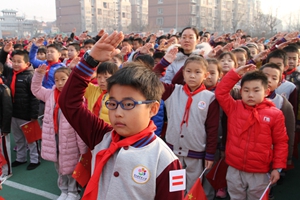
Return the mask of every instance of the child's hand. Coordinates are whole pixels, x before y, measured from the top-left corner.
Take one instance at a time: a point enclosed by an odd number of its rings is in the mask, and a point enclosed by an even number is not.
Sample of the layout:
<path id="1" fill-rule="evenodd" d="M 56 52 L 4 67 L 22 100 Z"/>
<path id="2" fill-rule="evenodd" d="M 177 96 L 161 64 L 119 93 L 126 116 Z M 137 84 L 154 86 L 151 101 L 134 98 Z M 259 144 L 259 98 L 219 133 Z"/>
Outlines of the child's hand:
<path id="1" fill-rule="evenodd" d="M 123 48 L 122 46 L 121 53 L 123 55 L 127 55 L 129 52 L 129 47 L 128 46 L 124 46 Z"/>
<path id="2" fill-rule="evenodd" d="M 101 37 L 102 37 L 105 32 L 104 29 L 102 29 L 98 32 L 98 36 Z"/>
<path id="3" fill-rule="evenodd" d="M 219 45 L 217 46 L 209 52 L 207 56 L 208 58 L 212 58 L 216 57 L 218 51 L 220 51 L 223 47 Z"/>
<path id="4" fill-rule="evenodd" d="M 270 51 L 271 50 L 267 49 L 263 51 L 253 57 L 253 61 L 256 63 L 261 61 L 265 59 L 266 59 L 267 56 Z"/>
<path id="5" fill-rule="evenodd" d="M 8 42 L 4 47 L 4 51 L 7 53 L 10 53 L 8 52 L 13 51 L 13 46 L 12 42 Z"/>
<path id="6" fill-rule="evenodd" d="M 256 66 L 252 64 L 247 64 L 249 65 L 242 66 L 238 68 L 235 70 L 237 74 L 238 73 L 241 77 L 242 76 L 246 73 L 251 71 L 255 71 L 256 70 Z"/>
<path id="7" fill-rule="evenodd" d="M 211 169 L 212 166 L 214 161 L 205 160 L 205 168 L 207 169 Z"/>
<path id="8" fill-rule="evenodd" d="M 93 47 L 90 52 L 90 56 L 91 56 L 96 60 L 100 62 L 105 62 L 103 61 L 111 60 L 113 56 L 117 54 L 117 52 L 116 47 L 122 42 L 124 38 L 124 34 L 121 32 L 116 32 L 116 31 L 109 35 L 106 33 L 99 39 Z"/>
<path id="9" fill-rule="evenodd" d="M 80 57 L 77 57 L 73 59 L 72 60 L 69 65 L 68 67 L 71 69 L 75 68 L 75 66 L 79 63 L 80 59 Z"/>
<path id="10" fill-rule="evenodd" d="M 178 48 L 176 47 L 173 48 L 165 54 L 164 59 L 168 61 L 170 63 L 172 63 L 176 58 L 176 56 L 178 52 Z"/>
<path id="11" fill-rule="evenodd" d="M 274 171 L 273 169 L 270 176 L 270 180 L 271 184 L 275 184 L 280 178 L 280 172 L 279 174 L 278 170 L 274 169 Z"/>
<path id="12" fill-rule="evenodd" d="M 36 40 L 34 44 L 38 47 L 42 46 L 44 41 L 44 38 L 38 38 L 40 39 Z"/>
<path id="13" fill-rule="evenodd" d="M 146 43 L 145 45 L 139 48 L 139 52 L 142 54 L 150 54 L 150 49 L 153 48 L 153 44 L 151 43 Z"/>
<path id="14" fill-rule="evenodd" d="M 36 72 L 44 75 L 47 71 L 47 65 L 45 64 L 40 65 L 38 68 L 35 69 Z"/>

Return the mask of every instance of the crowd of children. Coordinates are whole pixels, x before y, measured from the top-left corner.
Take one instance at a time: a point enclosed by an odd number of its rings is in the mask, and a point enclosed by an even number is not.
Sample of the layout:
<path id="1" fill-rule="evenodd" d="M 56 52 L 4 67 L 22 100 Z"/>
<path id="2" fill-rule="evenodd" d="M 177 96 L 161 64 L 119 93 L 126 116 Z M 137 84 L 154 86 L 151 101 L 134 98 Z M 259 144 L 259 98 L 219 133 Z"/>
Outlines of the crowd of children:
<path id="1" fill-rule="evenodd" d="M 202 183 L 207 199 L 224 198 L 229 194 L 230 199 L 259 199 L 270 185 L 269 199 L 273 199 L 273 191 L 277 182 L 282 180 L 287 171 L 294 168 L 292 158 L 297 155 L 300 132 L 300 73 L 299 69 L 300 41 L 298 32 L 277 34 L 268 40 L 253 38 L 240 30 L 236 33 L 220 35 L 202 32 L 192 27 L 186 27 L 180 33 L 162 35 L 148 34 L 143 37 L 139 34 L 131 34 L 125 35 L 121 32 L 114 32 L 109 35 L 103 29 L 93 38 L 86 31 L 77 37 L 74 29 L 69 38 L 58 35 L 54 38 L 42 37 L 29 40 L 19 39 L 0 40 L 0 98 L 1 160 L 5 160 L 6 164 L 1 166 L 2 173 L 0 181 L 10 177 L 12 173 L 12 168 L 27 163 L 27 148 L 30 150 L 30 162 L 26 170 L 33 170 L 40 165 L 40 158 L 52 161 L 58 174 L 57 186 L 62 191 L 57 200 L 76 200 L 81 198 L 79 188 L 73 173 L 80 157 L 87 152 L 92 151 L 90 178 L 81 199 L 183 199 L 203 172 Z M 215 188 L 206 176 L 220 159 L 224 159 L 228 166 L 226 175 L 227 187 Z M 20 125 L 38 118 L 42 118 L 42 140 L 28 143 Z M 10 132 L 17 146 L 16 160 L 12 162 L 10 158 Z M 182 186 L 175 180 L 182 178 Z"/>

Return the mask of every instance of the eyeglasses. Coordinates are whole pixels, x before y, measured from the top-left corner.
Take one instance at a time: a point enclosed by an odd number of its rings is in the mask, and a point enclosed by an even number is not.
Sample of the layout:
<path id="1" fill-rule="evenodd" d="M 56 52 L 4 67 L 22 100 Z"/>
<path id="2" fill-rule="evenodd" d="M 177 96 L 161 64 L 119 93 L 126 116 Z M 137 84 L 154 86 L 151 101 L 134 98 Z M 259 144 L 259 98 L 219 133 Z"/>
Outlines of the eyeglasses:
<path id="1" fill-rule="evenodd" d="M 158 100 L 152 100 L 140 101 L 136 101 L 132 99 L 128 98 L 130 99 L 125 99 L 121 101 L 111 100 L 107 100 L 105 103 L 106 107 L 110 110 L 114 110 L 117 109 L 118 105 L 120 105 L 122 109 L 126 110 L 130 110 L 134 108 L 136 105 L 145 104 L 149 104 L 154 102 Z"/>

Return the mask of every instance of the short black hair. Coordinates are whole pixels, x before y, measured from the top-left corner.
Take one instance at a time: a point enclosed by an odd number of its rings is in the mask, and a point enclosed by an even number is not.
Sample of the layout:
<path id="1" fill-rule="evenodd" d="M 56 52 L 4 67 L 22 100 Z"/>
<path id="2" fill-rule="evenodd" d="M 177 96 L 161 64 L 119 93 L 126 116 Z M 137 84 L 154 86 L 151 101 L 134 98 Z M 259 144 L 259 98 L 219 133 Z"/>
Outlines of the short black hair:
<path id="1" fill-rule="evenodd" d="M 165 52 L 156 51 L 155 53 L 154 51 L 153 58 L 154 59 L 158 59 L 156 58 L 162 59 L 164 57 L 165 53 Z"/>
<path id="2" fill-rule="evenodd" d="M 274 63 L 267 63 L 265 64 L 258 70 L 263 71 L 263 69 L 267 68 L 271 68 L 274 69 L 279 70 L 280 74 L 279 75 L 279 79 L 281 82 L 282 76 L 283 71 L 282 71 L 281 67 Z"/>
<path id="3" fill-rule="evenodd" d="M 243 48 L 236 48 L 234 49 L 230 52 L 235 53 L 242 53 L 246 56 L 245 57 L 247 61 L 249 57 L 248 58 L 248 54 L 247 51 Z"/>
<path id="4" fill-rule="evenodd" d="M 208 64 L 207 60 L 202 57 L 202 56 L 197 55 L 193 55 L 189 57 L 188 57 L 185 62 L 183 68 L 182 66 L 183 70 L 187 65 L 188 64 L 192 62 L 196 62 L 197 63 L 206 71 L 207 71 Z"/>
<path id="5" fill-rule="evenodd" d="M 154 66 L 154 61 L 153 57 L 147 54 L 143 54 L 145 55 L 139 55 L 133 59 L 135 60 L 133 61 L 138 61 L 142 62 L 146 65 L 152 69 Z"/>
<path id="6" fill-rule="evenodd" d="M 112 75 L 118 70 L 118 66 L 114 63 L 109 61 L 105 62 L 102 62 L 97 68 L 97 69 L 96 73 L 99 74 L 105 74 L 107 73 Z"/>
<path id="7" fill-rule="evenodd" d="M 279 58 L 283 60 L 284 66 L 287 66 L 288 63 L 287 56 L 286 52 L 282 50 L 279 49 L 274 51 L 269 54 L 268 55 L 266 61 L 267 63 L 271 61 L 269 60 L 272 58 Z"/>
<path id="8" fill-rule="evenodd" d="M 134 38 L 133 41 L 137 41 L 139 44 L 143 45 L 143 41 L 142 38 L 138 37 L 139 38 Z"/>
<path id="9" fill-rule="evenodd" d="M 61 52 L 62 45 L 60 45 L 56 43 L 52 44 L 51 44 L 47 46 L 47 50 L 49 48 L 53 48 L 57 50 L 59 52 Z"/>
<path id="10" fill-rule="evenodd" d="M 80 45 L 78 43 L 72 42 L 74 43 L 69 43 L 68 46 L 69 48 L 69 46 L 73 46 L 78 53 L 80 50 Z"/>
<path id="11" fill-rule="evenodd" d="M 180 32 L 181 33 L 179 34 L 181 38 L 184 31 L 189 29 L 193 30 L 196 36 L 196 39 L 199 39 L 199 34 L 198 30 L 194 27 L 186 27 Z"/>
<path id="12" fill-rule="evenodd" d="M 146 67 L 142 63 L 138 62 L 128 62 L 126 66 L 117 71 L 114 75 L 107 79 L 107 83 L 108 83 L 107 87 L 108 93 L 114 84 L 115 86 L 116 84 L 129 86 L 135 89 L 141 93 L 146 99 L 147 100 L 156 100 L 160 102 L 164 89 L 163 85 L 157 75 L 150 69 Z"/>
<path id="13" fill-rule="evenodd" d="M 265 89 L 269 88 L 268 87 L 268 79 L 266 75 L 261 71 L 256 70 L 256 71 L 246 73 L 242 78 L 241 81 L 241 87 L 243 87 L 244 83 L 250 81 L 258 80 L 261 81 L 262 84 Z"/>
<path id="14" fill-rule="evenodd" d="M 93 45 L 97 42 L 93 39 L 88 39 L 84 41 L 84 45 L 90 44 L 94 44 Z"/>
<path id="15" fill-rule="evenodd" d="M 124 43 L 122 42 L 127 42 L 128 44 L 132 45 L 132 40 L 127 38 L 126 38 L 121 42 Z"/>
<path id="16" fill-rule="evenodd" d="M 12 58 L 14 55 L 18 55 L 23 56 L 24 60 L 25 63 L 29 62 L 29 55 L 27 51 L 20 50 L 16 50 L 12 52 Z"/>
<path id="17" fill-rule="evenodd" d="M 283 48 L 283 52 L 284 51 L 287 53 L 297 53 L 299 56 L 299 51 L 297 47 L 294 45 L 288 45 L 287 47 Z"/>
<path id="18" fill-rule="evenodd" d="M 247 57 L 250 58 L 251 58 L 251 54 L 250 49 L 246 46 L 242 46 L 238 47 L 244 49 L 247 53 Z"/>
<path id="19" fill-rule="evenodd" d="M 12 47 L 15 49 L 23 50 L 24 48 L 22 44 L 16 44 Z"/>
<path id="20" fill-rule="evenodd" d="M 46 54 L 46 49 L 44 47 L 40 47 L 37 52 L 38 53 L 42 53 Z"/>

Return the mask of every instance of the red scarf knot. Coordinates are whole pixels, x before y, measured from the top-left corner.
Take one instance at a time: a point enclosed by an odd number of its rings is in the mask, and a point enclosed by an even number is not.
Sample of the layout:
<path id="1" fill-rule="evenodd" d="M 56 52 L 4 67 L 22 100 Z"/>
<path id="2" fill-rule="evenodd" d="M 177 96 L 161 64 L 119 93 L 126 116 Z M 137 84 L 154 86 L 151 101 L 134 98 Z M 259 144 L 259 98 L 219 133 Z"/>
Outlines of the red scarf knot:
<path id="1" fill-rule="evenodd" d="M 13 70 L 13 74 L 11 84 L 10 86 L 12 98 L 14 98 L 15 93 L 15 89 L 16 79 L 18 78 L 16 78 L 18 74 L 19 74 L 28 69 L 29 66 L 24 69 L 22 69 L 18 71 Z"/>
<path id="2" fill-rule="evenodd" d="M 202 91 L 206 89 L 204 84 L 200 84 L 202 85 L 197 89 L 195 91 L 191 92 L 187 84 L 186 83 L 183 87 L 184 92 L 185 92 L 188 97 L 187 103 L 186 104 L 185 111 L 181 124 L 181 128 L 182 126 L 185 122 L 187 127 L 188 125 L 189 115 L 190 109 L 193 99 L 192 97 Z"/>
<path id="3" fill-rule="evenodd" d="M 93 107 L 93 114 L 94 114 L 98 117 L 99 117 L 101 108 L 102 108 L 102 102 L 103 98 L 107 92 L 108 91 L 104 90 L 102 92 L 95 103 Z"/>
<path id="4" fill-rule="evenodd" d="M 54 97 L 55 105 L 53 115 L 53 119 L 55 134 L 59 133 L 58 132 L 59 126 L 58 118 L 59 108 L 58 100 L 60 95 L 60 91 L 56 88 L 54 90 Z"/>

